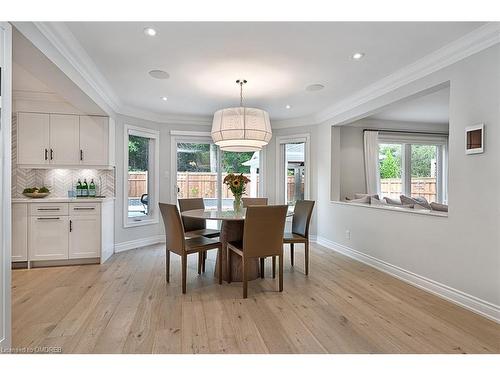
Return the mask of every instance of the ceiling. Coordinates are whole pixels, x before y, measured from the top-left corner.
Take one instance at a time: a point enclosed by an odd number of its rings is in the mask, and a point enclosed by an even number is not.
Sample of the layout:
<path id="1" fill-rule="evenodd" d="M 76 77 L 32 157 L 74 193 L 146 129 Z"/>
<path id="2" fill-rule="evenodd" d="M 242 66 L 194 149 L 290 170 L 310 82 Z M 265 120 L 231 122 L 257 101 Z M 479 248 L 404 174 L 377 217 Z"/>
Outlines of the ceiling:
<path id="1" fill-rule="evenodd" d="M 483 23 L 451 22 L 352 22 L 299 23 L 283 22 L 260 23 L 186 22 L 74 22 L 65 24 L 89 56 L 123 107 L 156 114 L 211 116 L 218 109 L 229 106 L 237 106 L 239 102 L 239 89 L 234 80 L 240 78 L 248 79 L 248 83 L 244 90 L 244 104 L 268 110 L 272 119 L 278 120 L 310 116 L 440 48 L 479 27 Z M 170 76 L 166 81 L 150 77 L 148 72 L 154 69 L 166 70 Z M 321 91 L 307 92 L 304 87 L 318 82 L 326 87 Z M 146 36 L 142 30 L 147 26 L 155 28 L 158 34 L 153 37 Z M 356 52 L 363 52 L 366 56 L 357 62 L 350 57 Z"/>
<path id="2" fill-rule="evenodd" d="M 438 91 L 416 98 L 412 98 L 406 101 L 399 102 L 391 105 L 380 112 L 368 117 L 370 119 L 397 121 L 443 124 L 449 124 L 449 99 L 450 93 L 449 86 Z"/>

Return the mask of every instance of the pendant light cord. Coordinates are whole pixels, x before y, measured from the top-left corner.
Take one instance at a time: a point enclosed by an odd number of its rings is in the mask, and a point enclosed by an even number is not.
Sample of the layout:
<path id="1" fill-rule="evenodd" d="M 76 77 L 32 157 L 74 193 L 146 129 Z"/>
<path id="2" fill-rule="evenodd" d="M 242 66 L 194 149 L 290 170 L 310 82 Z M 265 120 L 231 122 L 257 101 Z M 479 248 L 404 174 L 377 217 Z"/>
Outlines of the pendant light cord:
<path id="1" fill-rule="evenodd" d="M 236 83 L 240 85 L 240 107 L 243 107 L 243 86 L 246 82 L 247 84 L 247 80 L 241 79 L 243 80 L 237 80 Z"/>

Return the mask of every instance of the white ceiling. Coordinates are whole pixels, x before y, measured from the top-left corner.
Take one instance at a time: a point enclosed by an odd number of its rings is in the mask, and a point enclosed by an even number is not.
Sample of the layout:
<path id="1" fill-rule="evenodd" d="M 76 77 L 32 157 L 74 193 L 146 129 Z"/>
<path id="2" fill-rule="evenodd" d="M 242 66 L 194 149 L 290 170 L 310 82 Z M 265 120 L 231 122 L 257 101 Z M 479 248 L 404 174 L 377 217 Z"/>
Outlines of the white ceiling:
<path id="1" fill-rule="evenodd" d="M 230 23 L 212 22 L 208 23 L 166 22 L 145 23 L 129 22 L 80 22 L 65 24 L 91 58 L 113 92 L 125 107 L 155 114 L 182 114 L 211 116 L 215 110 L 228 106 L 236 106 L 239 102 L 239 92 L 234 80 L 245 77 L 249 82 L 244 90 L 245 104 L 269 110 L 272 119 L 287 119 L 311 115 L 331 105 L 468 33 L 483 23 L 447 22 L 417 22 L 394 23 L 389 22 L 267 23 Z M 169 80 L 156 80 L 147 75 L 151 69 L 162 69 L 170 74 Z M 315 83 L 326 85 L 324 91 L 306 92 L 304 87 Z M 156 37 L 146 37 L 143 32 L 144 26 L 153 26 L 157 31 Z M 353 61 L 349 56 L 360 50 L 366 54 L 361 61 Z M 161 101 L 161 96 L 168 96 L 168 101 Z M 292 106 L 291 110 L 284 109 L 287 104 Z"/>
<path id="2" fill-rule="evenodd" d="M 449 96 L 450 94 L 449 87 L 417 98 L 415 98 L 393 104 L 382 111 L 368 117 L 370 119 L 397 121 L 443 124 L 449 124 Z"/>

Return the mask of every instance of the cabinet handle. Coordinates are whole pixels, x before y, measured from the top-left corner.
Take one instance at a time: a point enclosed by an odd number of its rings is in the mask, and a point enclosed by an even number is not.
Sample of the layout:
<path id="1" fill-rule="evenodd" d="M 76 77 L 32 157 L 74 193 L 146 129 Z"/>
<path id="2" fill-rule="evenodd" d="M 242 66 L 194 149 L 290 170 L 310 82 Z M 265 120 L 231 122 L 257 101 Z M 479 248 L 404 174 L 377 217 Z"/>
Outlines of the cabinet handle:
<path id="1" fill-rule="evenodd" d="M 96 208 L 94 207 L 75 207 L 74 210 L 93 210 Z"/>
<path id="2" fill-rule="evenodd" d="M 72 232 L 72 220 L 70 220 L 69 223 L 69 231 Z"/>
<path id="3" fill-rule="evenodd" d="M 83 150 L 80 150 L 80 161 L 83 161 Z"/>
<path id="4" fill-rule="evenodd" d="M 61 209 L 59 208 L 39 208 L 36 210 L 41 211 L 58 211 Z"/>
<path id="5" fill-rule="evenodd" d="M 38 217 L 37 220 L 60 220 L 60 218 L 58 217 Z"/>
<path id="6" fill-rule="evenodd" d="M 53 160 L 53 149 L 50 149 L 50 160 Z"/>
<path id="7" fill-rule="evenodd" d="M 45 148 L 45 160 L 48 160 L 48 150 L 49 149 Z"/>

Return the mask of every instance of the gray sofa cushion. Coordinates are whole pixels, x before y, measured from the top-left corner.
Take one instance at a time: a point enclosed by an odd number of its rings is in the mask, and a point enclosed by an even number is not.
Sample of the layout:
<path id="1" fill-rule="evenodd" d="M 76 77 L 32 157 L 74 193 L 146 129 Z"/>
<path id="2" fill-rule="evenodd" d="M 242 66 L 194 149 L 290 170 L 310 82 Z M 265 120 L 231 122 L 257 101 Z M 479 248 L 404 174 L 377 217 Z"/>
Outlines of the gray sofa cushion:
<path id="1" fill-rule="evenodd" d="M 403 195 L 400 196 L 400 197 L 402 205 L 413 204 L 413 205 L 417 204 L 424 207 L 426 209 L 431 209 L 431 207 L 427 200 L 423 197 L 418 197 L 414 198 Z"/>
<path id="2" fill-rule="evenodd" d="M 372 198 L 380 199 L 378 195 L 379 194 L 373 194 L 359 193 L 355 193 L 354 195 L 354 199 L 358 199 L 363 198 L 367 196 L 371 198 L 374 197 Z"/>
<path id="3" fill-rule="evenodd" d="M 444 204 L 436 203 L 437 202 L 432 202 L 431 204 L 430 202 L 431 209 L 435 211 L 448 212 L 448 205 Z"/>

